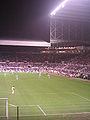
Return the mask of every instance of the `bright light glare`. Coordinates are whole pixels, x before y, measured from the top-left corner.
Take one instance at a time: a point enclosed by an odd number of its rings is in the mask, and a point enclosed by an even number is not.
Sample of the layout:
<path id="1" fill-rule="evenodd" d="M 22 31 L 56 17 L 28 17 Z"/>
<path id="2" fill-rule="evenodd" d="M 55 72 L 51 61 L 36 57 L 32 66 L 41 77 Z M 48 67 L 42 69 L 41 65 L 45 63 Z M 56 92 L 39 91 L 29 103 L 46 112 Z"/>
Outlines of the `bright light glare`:
<path id="1" fill-rule="evenodd" d="M 61 9 L 62 7 L 63 9 L 65 5 L 68 0 L 65 0 L 61 3 L 60 4 L 51 14 L 51 16 L 55 15 L 57 11 Z"/>

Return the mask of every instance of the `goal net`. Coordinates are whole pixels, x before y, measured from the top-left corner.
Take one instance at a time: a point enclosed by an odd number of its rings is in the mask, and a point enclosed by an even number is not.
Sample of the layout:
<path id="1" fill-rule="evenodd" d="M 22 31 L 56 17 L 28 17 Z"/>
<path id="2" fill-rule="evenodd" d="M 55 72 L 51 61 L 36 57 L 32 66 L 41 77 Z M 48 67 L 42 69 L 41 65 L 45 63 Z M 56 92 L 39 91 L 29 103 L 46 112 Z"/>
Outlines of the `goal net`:
<path id="1" fill-rule="evenodd" d="M 8 120 L 8 103 L 8 98 L 0 98 L 0 118 L 5 117 L 7 118 L 7 120 Z"/>

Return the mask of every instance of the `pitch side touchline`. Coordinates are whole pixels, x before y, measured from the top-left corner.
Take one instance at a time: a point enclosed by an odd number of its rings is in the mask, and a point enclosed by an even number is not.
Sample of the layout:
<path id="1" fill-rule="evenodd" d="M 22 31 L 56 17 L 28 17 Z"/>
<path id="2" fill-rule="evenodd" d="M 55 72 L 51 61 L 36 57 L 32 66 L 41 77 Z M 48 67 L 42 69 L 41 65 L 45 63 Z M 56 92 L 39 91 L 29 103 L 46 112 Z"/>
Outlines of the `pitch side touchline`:
<path id="1" fill-rule="evenodd" d="M 46 115 L 46 114 L 42 108 L 38 105 L 37 106 L 44 115 L 45 117 Z"/>
<path id="2" fill-rule="evenodd" d="M 90 100 L 80 95 L 73 92 L 72 93 L 72 94 L 78 96 L 83 99 L 89 101 L 90 101 Z"/>

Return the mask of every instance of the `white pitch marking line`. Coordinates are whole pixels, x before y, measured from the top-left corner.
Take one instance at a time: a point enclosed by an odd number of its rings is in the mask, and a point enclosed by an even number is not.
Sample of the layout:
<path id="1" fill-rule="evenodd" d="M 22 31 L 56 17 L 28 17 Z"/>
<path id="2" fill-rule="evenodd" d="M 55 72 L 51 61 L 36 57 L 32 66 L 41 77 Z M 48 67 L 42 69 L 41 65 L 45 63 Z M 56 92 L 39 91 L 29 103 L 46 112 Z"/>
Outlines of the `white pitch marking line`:
<path id="1" fill-rule="evenodd" d="M 90 100 L 80 95 L 73 92 L 71 93 L 74 95 L 79 96 L 79 97 L 84 99 L 85 100 L 90 101 Z"/>
<path id="2" fill-rule="evenodd" d="M 38 106 L 36 105 L 21 105 L 21 107 L 27 106 L 28 107 Z"/>
<path id="3" fill-rule="evenodd" d="M 86 114 L 90 114 L 90 112 L 78 112 L 74 113 L 63 113 L 51 114 L 46 114 L 51 116 L 52 115 L 73 115 Z"/>
<path id="4" fill-rule="evenodd" d="M 10 106 L 17 107 L 16 105 L 10 104 L 9 103 Z"/>
<path id="5" fill-rule="evenodd" d="M 55 93 L 35 93 L 34 95 L 38 95 L 43 94 L 47 95 L 48 94 L 57 94 Z M 33 95 L 33 94 L 30 93 L 30 95 Z"/>
<path id="6" fill-rule="evenodd" d="M 42 108 L 38 105 L 37 106 L 46 117 L 46 114 Z"/>

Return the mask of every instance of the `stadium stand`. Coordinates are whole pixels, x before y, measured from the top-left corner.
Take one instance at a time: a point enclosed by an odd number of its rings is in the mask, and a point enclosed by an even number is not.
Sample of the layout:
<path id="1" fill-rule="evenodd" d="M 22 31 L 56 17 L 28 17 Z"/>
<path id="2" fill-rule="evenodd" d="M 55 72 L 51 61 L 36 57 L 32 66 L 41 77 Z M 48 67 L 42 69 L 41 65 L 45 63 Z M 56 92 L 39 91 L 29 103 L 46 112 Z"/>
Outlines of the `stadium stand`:
<path id="1" fill-rule="evenodd" d="M 26 71 L 27 72 L 35 70 L 35 71 L 39 71 L 39 69 L 43 70 L 43 71 L 47 70 L 45 71 L 56 73 L 60 75 L 66 75 L 70 77 L 79 77 L 85 79 L 90 79 L 90 53 L 88 52 L 78 54 L 74 55 L 76 54 L 58 54 L 52 53 L 54 54 L 47 53 L 43 54 L 39 52 L 38 53 L 26 54 L 21 53 L 20 55 L 20 53 L 16 55 L 15 53 L 15 55 L 11 53 L 4 54 L 2 55 L 1 53 L 0 58 L 0 70 L 2 71 L 6 71 L 7 69 L 7 72 L 14 71 L 22 72 Z"/>

